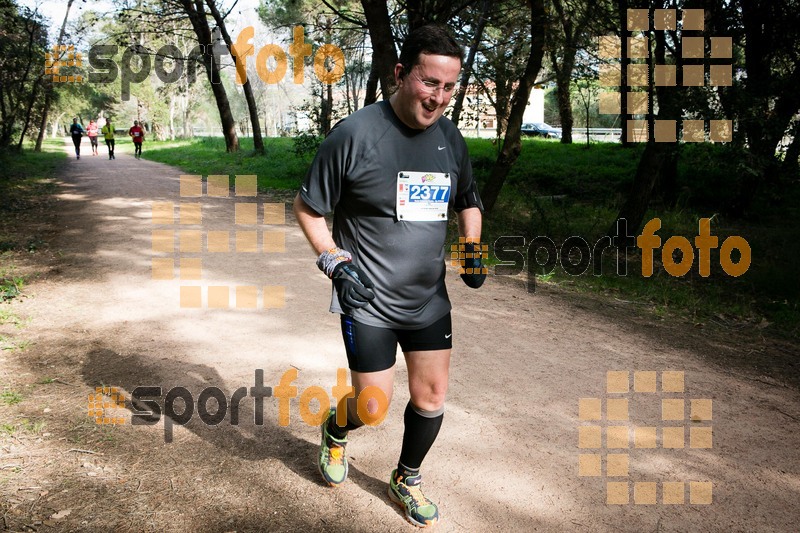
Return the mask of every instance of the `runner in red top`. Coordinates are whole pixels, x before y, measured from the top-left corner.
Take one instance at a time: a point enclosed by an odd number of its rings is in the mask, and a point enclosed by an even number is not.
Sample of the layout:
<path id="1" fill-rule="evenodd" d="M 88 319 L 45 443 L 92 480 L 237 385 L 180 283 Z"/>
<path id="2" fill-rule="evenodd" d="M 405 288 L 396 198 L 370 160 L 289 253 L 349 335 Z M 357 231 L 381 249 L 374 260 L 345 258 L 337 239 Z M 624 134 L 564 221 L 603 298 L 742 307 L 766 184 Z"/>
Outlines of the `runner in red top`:
<path id="1" fill-rule="evenodd" d="M 134 121 L 134 126 L 130 128 L 128 134 L 132 137 L 135 149 L 135 157 L 140 160 L 142 149 L 142 144 L 144 140 L 145 136 L 145 132 L 143 128 L 141 128 L 138 121 Z"/>

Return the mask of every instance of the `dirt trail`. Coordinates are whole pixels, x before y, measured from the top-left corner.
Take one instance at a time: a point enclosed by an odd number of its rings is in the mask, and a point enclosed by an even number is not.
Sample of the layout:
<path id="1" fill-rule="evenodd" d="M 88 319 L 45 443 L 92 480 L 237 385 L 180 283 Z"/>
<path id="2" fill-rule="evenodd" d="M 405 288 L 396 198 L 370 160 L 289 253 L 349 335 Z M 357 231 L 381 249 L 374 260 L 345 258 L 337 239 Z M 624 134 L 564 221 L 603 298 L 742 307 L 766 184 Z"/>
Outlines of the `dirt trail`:
<path id="1" fill-rule="evenodd" d="M 136 386 L 185 387 L 196 401 L 203 389 L 216 386 L 229 398 L 238 387 L 253 387 L 257 368 L 263 370 L 265 386 L 275 387 L 286 370 L 297 369 L 298 395 L 313 385 L 331 391 L 339 367 L 346 367 L 337 318 L 327 312 L 329 283 L 319 272 L 288 205 L 286 225 L 263 225 L 260 207 L 258 225 L 234 225 L 235 203 L 276 202 L 268 197 L 180 198 L 179 169 L 133 158 L 124 146 L 112 162 L 102 155 L 71 159 L 64 165 L 62 190 L 55 208 L 58 229 L 49 245 L 54 254 L 47 275 L 27 289 L 34 296 L 15 303 L 15 311 L 32 319 L 21 335 L 32 342 L 26 350 L 2 352 L 2 379 L 23 388 L 23 402 L 0 413 L 46 423 L 43 431 L 2 436 L 0 454 L 1 528 L 52 531 L 105 530 L 134 531 L 413 531 L 385 494 L 388 474 L 399 452 L 402 412 L 408 397 L 404 363 L 399 359 L 396 395 L 386 423 L 354 433 L 348 450 L 351 462 L 350 482 L 335 490 L 322 485 L 315 464 L 319 431 L 301 421 L 299 399 L 292 400 L 288 427 L 278 425 L 278 400 L 265 398 L 263 424 L 254 424 L 254 402 L 249 396 L 240 401 L 239 425 L 230 425 L 230 414 L 217 426 L 204 425 L 196 414 L 184 428 L 172 423 L 173 442 L 165 443 L 164 419 L 152 426 L 132 426 L 130 410 L 109 410 L 126 418 L 123 426 L 97 425 L 87 415 L 87 397 L 99 386 L 118 386 L 128 399 Z M 765 346 L 743 337 L 642 318 L 622 302 L 610 303 L 540 287 L 530 295 L 516 282 L 490 277 L 481 291 L 467 289 L 450 268 L 447 282 L 454 306 L 454 356 L 444 427 L 424 466 L 428 495 L 440 503 L 443 531 L 796 531 L 800 520 L 800 398 L 794 377 L 783 380 L 740 362 L 763 354 Z M 152 230 L 256 231 L 260 248 L 263 231 L 285 232 L 285 253 L 201 253 L 173 251 L 152 251 Z M 258 307 L 262 307 L 264 286 L 284 286 L 285 306 L 271 309 L 208 309 L 206 288 L 202 309 L 180 308 L 180 286 L 258 286 Z M 159 280 L 152 279 L 153 259 L 202 259 L 202 280 Z M 173 226 L 152 224 L 152 203 L 202 204 L 202 225 L 179 224 L 177 208 Z M 634 372 L 656 371 L 656 392 L 634 392 Z M 691 399 L 711 400 L 713 420 L 691 421 Z M 655 427 L 655 448 L 634 448 L 634 427 Z M 606 393 L 607 371 L 625 372 L 629 393 Z M 588 421 L 593 402 L 579 415 L 580 398 L 601 399 L 602 420 Z M 684 392 L 663 392 L 672 381 L 662 371 L 683 372 Z M 606 482 L 615 490 L 626 490 L 627 504 L 606 504 Z M 592 447 L 593 426 L 602 428 L 601 448 L 579 448 L 579 434 Z M 610 448 L 619 434 L 628 437 L 628 448 Z M 638 373 L 637 385 L 646 389 L 653 374 Z M 689 482 L 712 482 L 712 504 L 690 503 L 708 498 L 708 485 Z M 639 444 L 648 445 L 647 431 L 638 430 Z M 664 497 L 679 497 L 683 503 L 663 504 Z M 600 476 L 579 476 L 582 453 L 585 471 Z M 674 410 L 681 419 L 661 421 Z"/>

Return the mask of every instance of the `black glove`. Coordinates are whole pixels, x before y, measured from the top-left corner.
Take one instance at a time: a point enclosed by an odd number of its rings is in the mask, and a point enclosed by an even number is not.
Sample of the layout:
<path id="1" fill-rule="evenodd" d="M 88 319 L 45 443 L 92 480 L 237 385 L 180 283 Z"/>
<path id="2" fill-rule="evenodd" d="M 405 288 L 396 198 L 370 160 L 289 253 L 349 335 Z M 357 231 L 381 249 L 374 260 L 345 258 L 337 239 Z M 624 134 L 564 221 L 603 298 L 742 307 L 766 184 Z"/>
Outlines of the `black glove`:
<path id="1" fill-rule="evenodd" d="M 334 269 L 331 278 L 336 289 L 339 301 L 343 311 L 347 312 L 351 309 L 356 308 L 362 308 L 368 305 L 375 296 L 370 289 L 374 288 L 374 284 L 369 278 L 361 269 L 349 262 L 340 262 Z"/>
<path id="2" fill-rule="evenodd" d="M 484 270 L 480 256 L 480 243 L 464 243 L 464 252 L 466 256 L 462 261 L 462 267 L 466 272 L 460 275 L 465 284 L 471 288 L 476 289 L 482 286 L 486 278 L 486 274 L 482 273 Z M 471 253 L 474 257 L 469 257 Z M 473 273 L 466 273 L 471 271 Z"/>

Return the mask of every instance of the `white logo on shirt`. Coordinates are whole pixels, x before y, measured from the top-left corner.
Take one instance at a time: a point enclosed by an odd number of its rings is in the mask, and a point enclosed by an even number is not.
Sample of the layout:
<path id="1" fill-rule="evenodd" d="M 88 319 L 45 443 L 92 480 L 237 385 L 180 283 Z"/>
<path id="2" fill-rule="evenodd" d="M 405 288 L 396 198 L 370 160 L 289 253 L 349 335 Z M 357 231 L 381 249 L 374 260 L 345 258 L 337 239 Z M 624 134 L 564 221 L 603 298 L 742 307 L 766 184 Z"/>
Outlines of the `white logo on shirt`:
<path id="1" fill-rule="evenodd" d="M 445 146 L 437 146 L 438 150 L 440 151 L 445 149 Z"/>

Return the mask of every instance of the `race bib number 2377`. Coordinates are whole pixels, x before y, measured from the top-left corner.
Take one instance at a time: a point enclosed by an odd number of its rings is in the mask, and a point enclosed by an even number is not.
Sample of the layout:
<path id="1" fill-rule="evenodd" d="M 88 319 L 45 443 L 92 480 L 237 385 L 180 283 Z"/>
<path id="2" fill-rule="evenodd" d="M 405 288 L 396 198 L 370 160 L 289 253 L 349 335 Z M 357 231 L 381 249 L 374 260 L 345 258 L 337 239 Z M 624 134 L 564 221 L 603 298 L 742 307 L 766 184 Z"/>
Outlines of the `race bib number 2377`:
<path id="1" fill-rule="evenodd" d="M 446 173 L 432 172 L 420 172 L 404 171 L 398 173 L 397 184 L 397 201 L 396 210 L 398 219 L 405 221 L 439 221 L 447 219 L 447 212 L 451 189 L 450 175 Z"/>

